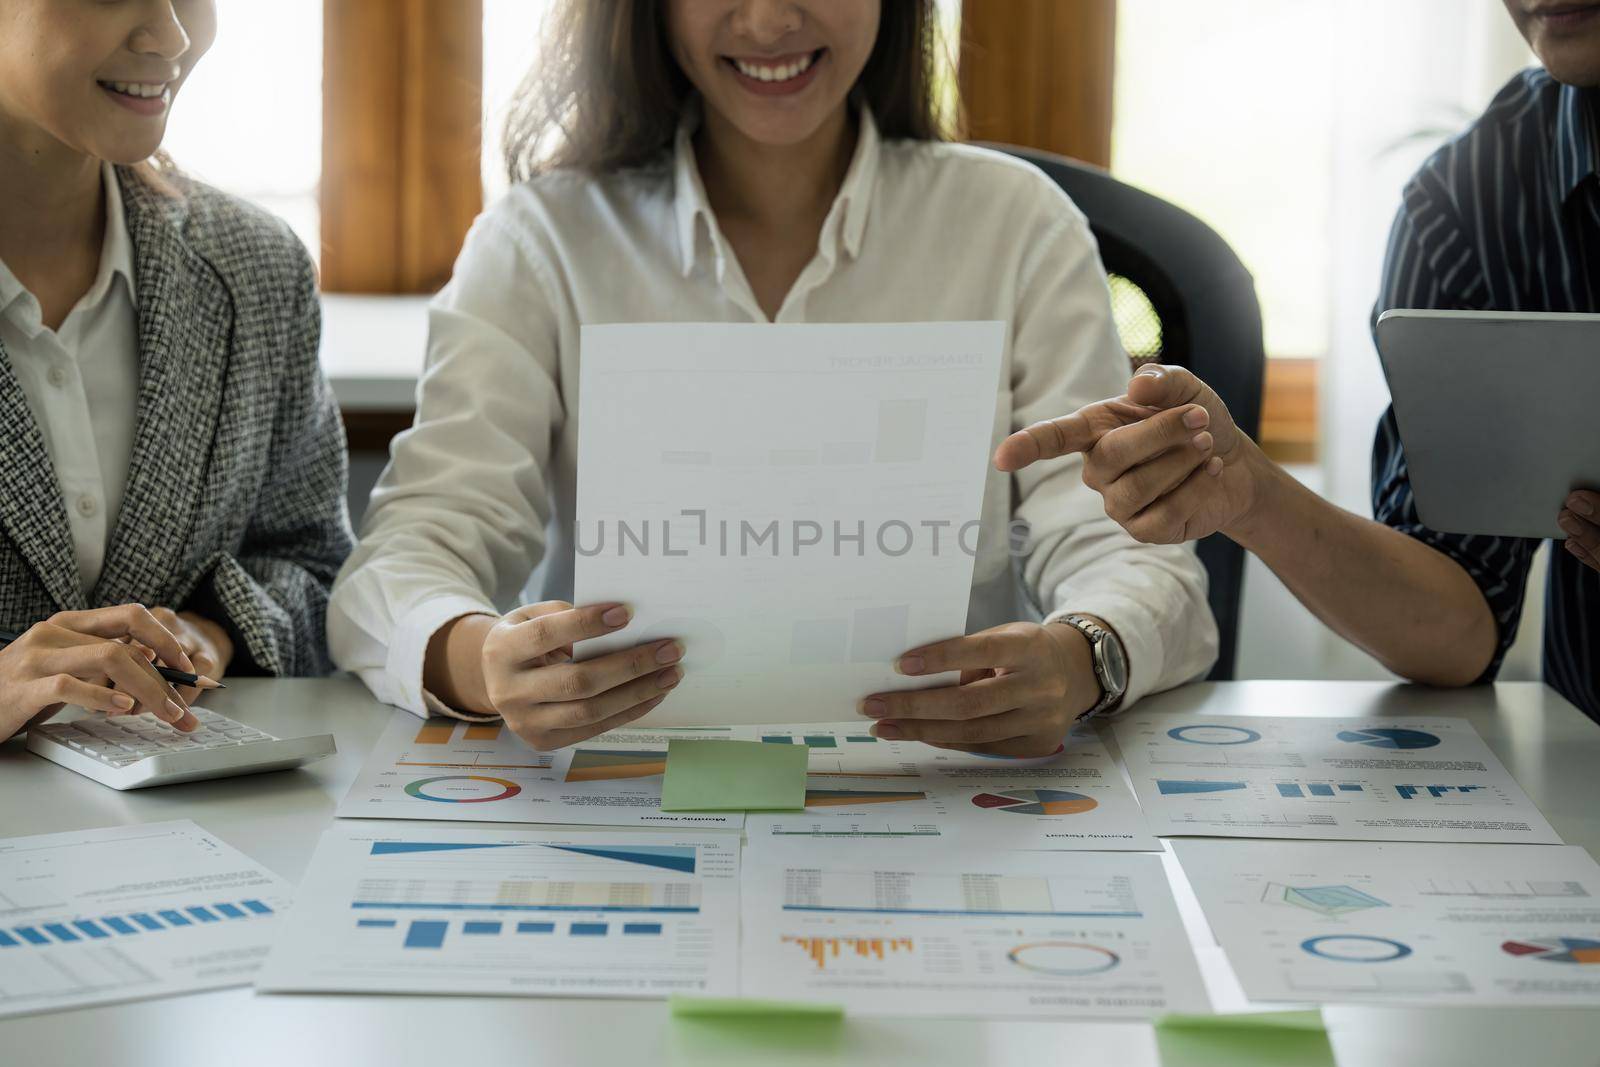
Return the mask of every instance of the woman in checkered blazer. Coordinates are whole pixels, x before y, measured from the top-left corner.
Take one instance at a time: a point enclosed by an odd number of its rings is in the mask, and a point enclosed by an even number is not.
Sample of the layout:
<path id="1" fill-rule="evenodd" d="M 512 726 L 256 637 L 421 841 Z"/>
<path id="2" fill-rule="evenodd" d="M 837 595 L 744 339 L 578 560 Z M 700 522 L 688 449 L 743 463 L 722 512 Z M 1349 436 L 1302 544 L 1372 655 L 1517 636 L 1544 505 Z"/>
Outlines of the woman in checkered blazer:
<path id="1" fill-rule="evenodd" d="M 215 678 L 224 673 L 315 674 L 328 670 L 323 620 L 328 590 L 352 544 L 345 504 L 346 458 L 341 422 L 317 361 L 320 321 L 314 269 L 304 249 L 281 221 L 148 161 L 158 151 L 173 98 L 215 34 L 212 0 L 178 0 L 170 4 L 65 5 L 53 0 L 0 0 L 0 630 L 22 634 L 0 651 L 0 739 L 70 702 L 112 714 L 146 711 L 188 729 L 193 690 L 175 690 L 157 676 L 147 658 Z"/>

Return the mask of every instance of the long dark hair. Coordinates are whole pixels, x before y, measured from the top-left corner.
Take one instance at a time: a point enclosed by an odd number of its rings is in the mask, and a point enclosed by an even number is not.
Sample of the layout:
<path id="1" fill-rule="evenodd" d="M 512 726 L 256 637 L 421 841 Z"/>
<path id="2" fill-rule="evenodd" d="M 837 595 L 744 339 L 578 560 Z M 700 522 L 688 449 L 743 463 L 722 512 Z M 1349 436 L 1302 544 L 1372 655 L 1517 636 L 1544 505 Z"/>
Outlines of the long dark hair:
<path id="1" fill-rule="evenodd" d="M 514 97 L 505 128 L 505 161 L 513 183 L 558 167 L 606 171 L 642 164 L 669 147 L 692 88 L 670 52 L 663 0 L 559 0 L 546 21 L 539 56 Z M 855 88 L 885 137 L 939 141 L 954 136 L 957 121 L 941 104 L 935 75 L 941 42 L 934 0 L 883 0 L 878 38 Z"/>

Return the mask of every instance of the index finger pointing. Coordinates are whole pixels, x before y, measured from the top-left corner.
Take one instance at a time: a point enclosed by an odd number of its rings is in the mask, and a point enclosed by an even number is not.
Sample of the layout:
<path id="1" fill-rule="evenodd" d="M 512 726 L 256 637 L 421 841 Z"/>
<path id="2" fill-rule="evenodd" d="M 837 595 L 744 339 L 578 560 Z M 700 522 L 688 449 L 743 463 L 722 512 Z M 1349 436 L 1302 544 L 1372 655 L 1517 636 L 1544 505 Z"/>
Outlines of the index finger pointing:
<path id="1" fill-rule="evenodd" d="M 996 450 L 994 461 L 999 470 L 1009 472 L 1020 470 L 1038 461 L 1089 450 L 1099 438 L 1084 411 L 1080 410 L 1070 415 L 1035 423 L 1008 436 Z"/>
<path id="2" fill-rule="evenodd" d="M 1088 451 L 1108 432 L 1118 427 L 1144 420 L 1154 414 L 1156 410 L 1131 401 L 1126 397 L 1117 397 L 1087 405 L 1071 414 L 1033 424 L 1007 437 L 996 450 L 994 461 L 998 470 L 1009 472 L 1019 470 L 1037 461 Z"/>

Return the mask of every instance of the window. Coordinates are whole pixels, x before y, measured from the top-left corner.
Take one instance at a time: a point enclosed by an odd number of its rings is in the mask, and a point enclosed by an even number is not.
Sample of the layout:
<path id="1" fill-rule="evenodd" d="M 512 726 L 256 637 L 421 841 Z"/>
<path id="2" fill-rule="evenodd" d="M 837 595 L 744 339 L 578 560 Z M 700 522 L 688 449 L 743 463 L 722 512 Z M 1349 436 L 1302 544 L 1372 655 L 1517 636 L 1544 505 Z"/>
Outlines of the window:
<path id="1" fill-rule="evenodd" d="M 174 105 L 163 147 L 178 166 L 199 179 L 254 202 L 287 220 L 315 257 L 319 251 L 318 189 L 322 164 L 322 0 L 217 0 L 218 30 L 213 48 L 199 63 Z"/>
<path id="2" fill-rule="evenodd" d="M 1336 52 L 1318 43 L 1332 40 L 1337 0 L 1212 0 L 1202 5 L 1183 0 L 1119 0 L 1111 170 L 1118 176 L 1192 212 L 1220 232 L 1254 275 L 1262 308 L 1267 353 L 1272 356 L 1320 357 L 1328 350 L 1332 247 L 1330 218 Z"/>
<path id="3" fill-rule="evenodd" d="M 485 203 L 490 202 L 507 190 L 508 182 L 503 155 L 503 132 L 508 107 L 518 87 L 534 62 L 542 23 L 551 6 L 551 0 L 483 0 L 483 150 L 482 167 Z"/>

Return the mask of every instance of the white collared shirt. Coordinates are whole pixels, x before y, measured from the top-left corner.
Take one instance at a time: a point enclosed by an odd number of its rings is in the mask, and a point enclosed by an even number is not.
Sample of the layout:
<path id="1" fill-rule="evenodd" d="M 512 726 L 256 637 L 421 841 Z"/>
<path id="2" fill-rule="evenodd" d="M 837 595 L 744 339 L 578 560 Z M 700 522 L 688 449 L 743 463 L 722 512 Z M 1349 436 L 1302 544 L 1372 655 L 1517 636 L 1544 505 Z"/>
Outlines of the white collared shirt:
<path id="1" fill-rule="evenodd" d="M 40 303 L 0 260 L 0 338 L 43 438 L 60 486 L 73 543 L 81 588 L 88 597 L 98 580 L 125 490 L 135 431 L 139 382 L 138 327 L 133 251 L 115 169 L 108 162 L 102 166 L 105 207 L 105 228 L 99 267 L 93 283 L 54 332 L 43 324 Z"/>
<path id="2" fill-rule="evenodd" d="M 472 227 L 450 282 L 431 305 L 428 351 L 414 426 L 393 442 L 391 460 L 372 497 L 360 544 L 340 574 L 330 604 L 328 631 L 335 662 L 358 673 L 380 699 L 420 714 L 444 709 L 421 689 L 423 657 L 431 636 L 446 622 L 467 613 L 505 611 L 520 601 L 531 572 L 540 565 L 543 589 L 527 598 L 572 600 L 580 325 L 633 322 L 757 322 L 766 320 L 705 196 L 686 123 L 670 156 L 652 166 L 598 176 L 560 171 L 520 183 Z M 995 152 L 954 144 L 882 140 L 865 114 L 851 165 L 821 230 L 818 250 L 785 298 L 775 320 L 782 323 L 1005 320 L 1010 326 L 993 437 L 1124 391 L 1131 369 L 1113 327 L 1105 275 L 1085 219 L 1055 185 L 1031 166 Z M 1125 703 L 1205 674 L 1218 647 L 1204 571 L 1190 547 L 1140 545 L 1104 514 L 1100 497 L 1081 483 L 1081 458 L 1068 457 L 1012 475 L 989 472 L 968 622 L 969 632 L 1027 616 L 1029 599 L 1043 612 L 1076 611 L 1103 617 L 1126 646 L 1132 676 Z M 1012 518 L 1028 523 L 1034 547 L 1014 574 L 1006 535 Z"/>

